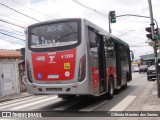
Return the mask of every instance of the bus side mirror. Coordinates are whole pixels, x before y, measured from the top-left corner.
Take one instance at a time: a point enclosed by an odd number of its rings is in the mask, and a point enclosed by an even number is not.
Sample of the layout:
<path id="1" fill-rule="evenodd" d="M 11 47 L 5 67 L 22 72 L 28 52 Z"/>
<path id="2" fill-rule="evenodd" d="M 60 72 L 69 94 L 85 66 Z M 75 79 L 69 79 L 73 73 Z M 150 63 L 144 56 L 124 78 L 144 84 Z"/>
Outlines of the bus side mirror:
<path id="1" fill-rule="evenodd" d="M 25 35 L 27 35 L 27 30 L 24 30 Z"/>
<path id="2" fill-rule="evenodd" d="M 133 62 L 134 56 L 134 55 L 132 51 L 130 51 L 131 62 L 132 60 Z"/>

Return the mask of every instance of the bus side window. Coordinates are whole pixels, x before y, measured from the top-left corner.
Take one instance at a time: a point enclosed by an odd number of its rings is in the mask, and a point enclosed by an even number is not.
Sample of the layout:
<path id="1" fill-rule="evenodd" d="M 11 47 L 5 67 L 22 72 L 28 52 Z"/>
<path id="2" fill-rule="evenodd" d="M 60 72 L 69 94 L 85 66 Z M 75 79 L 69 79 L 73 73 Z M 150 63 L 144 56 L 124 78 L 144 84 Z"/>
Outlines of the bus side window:
<path id="1" fill-rule="evenodd" d="M 96 34 L 93 29 L 93 28 L 88 27 L 88 34 L 90 47 L 91 48 L 97 47 L 96 38 Z"/>
<path id="2" fill-rule="evenodd" d="M 105 54 L 106 58 L 114 58 L 114 47 L 113 43 L 111 39 L 105 39 L 105 46 L 104 44 Z"/>
<path id="3" fill-rule="evenodd" d="M 121 60 L 128 64 L 128 61 L 127 50 L 124 46 L 120 46 L 120 50 L 119 48 L 120 52 L 120 56 Z"/>

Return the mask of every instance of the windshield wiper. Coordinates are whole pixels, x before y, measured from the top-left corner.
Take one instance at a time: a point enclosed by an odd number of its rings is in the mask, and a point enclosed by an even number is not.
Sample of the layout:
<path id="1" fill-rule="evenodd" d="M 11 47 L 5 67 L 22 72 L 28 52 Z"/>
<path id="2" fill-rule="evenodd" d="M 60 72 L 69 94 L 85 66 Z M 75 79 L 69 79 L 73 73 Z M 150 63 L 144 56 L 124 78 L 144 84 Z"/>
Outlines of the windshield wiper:
<path id="1" fill-rule="evenodd" d="M 61 41 L 63 38 L 68 36 L 72 34 L 79 33 L 77 32 L 72 32 L 74 33 L 70 33 L 63 36 L 55 40 L 57 43 L 57 41 Z M 78 41 L 78 36 L 75 35 L 75 36 L 77 39 Z"/>

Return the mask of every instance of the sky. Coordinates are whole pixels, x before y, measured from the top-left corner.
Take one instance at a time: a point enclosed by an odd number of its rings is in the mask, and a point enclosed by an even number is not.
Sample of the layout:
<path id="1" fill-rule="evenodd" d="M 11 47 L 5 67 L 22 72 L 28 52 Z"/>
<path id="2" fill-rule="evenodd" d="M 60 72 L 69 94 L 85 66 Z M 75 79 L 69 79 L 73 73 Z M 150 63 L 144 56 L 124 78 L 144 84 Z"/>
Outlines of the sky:
<path id="1" fill-rule="evenodd" d="M 115 10 L 117 16 L 127 14 L 132 14 L 136 15 L 149 16 L 148 0 L 0 0 L 0 49 L 19 49 L 25 46 L 25 36 L 24 32 L 26 27 L 32 24 L 49 20 L 65 18 L 85 18 L 97 25 L 108 31 L 108 15 L 109 11 Z M 125 41 L 130 45 L 130 49 L 134 52 L 135 59 L 139 59 L 139 56 L 153 53 L 153 48 L 147 44 L 148 41 L 146 37 L 146 33 L 145 28 L 150 26 L 150 19 L 146 18 L 133 17 L 129 16 L 123 17 L 116 17 L 116 23 L 111 24 L 112 34 Z M 160 25 L 160 13 L 159 15 L 160 7 L 160 0 L 152 0 L 153 15 L 156 20 Z M 16 25 L 10 25 L 14 23 Z"/>

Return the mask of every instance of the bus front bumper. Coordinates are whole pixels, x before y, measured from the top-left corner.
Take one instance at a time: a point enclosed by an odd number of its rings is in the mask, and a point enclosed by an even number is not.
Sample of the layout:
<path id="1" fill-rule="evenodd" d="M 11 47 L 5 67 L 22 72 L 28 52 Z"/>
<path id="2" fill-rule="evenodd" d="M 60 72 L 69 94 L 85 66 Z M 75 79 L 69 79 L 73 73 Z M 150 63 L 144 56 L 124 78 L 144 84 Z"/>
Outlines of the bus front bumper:
<path id="1" fill-rule="evenodd" d="M 44 85 L 46 84 L 32 83 L 27 83 L 27 89 L 28 93 L 33 94 L 77 94 L 77 82 L 73 83 L 67 84 L 48 84 Z"/>

